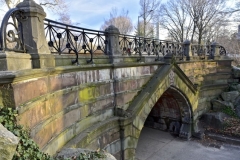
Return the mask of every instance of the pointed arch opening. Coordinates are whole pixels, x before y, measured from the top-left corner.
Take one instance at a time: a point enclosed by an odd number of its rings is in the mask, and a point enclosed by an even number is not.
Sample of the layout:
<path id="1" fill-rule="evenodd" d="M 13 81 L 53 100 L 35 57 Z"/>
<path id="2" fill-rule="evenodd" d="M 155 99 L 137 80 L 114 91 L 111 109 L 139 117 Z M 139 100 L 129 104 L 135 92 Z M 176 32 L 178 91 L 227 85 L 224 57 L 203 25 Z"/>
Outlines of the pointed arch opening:
<path id="1" fill-rule="evenodd" d="M 184 94 L 176 88 L 171 86 L 166 90 L 158 100 L 153 107 L 146 120 L 144 126 L 169 132 L 183 138 L 188 139 L 191 137 L 192 121 L 192 112 L 190 104 Z"/>

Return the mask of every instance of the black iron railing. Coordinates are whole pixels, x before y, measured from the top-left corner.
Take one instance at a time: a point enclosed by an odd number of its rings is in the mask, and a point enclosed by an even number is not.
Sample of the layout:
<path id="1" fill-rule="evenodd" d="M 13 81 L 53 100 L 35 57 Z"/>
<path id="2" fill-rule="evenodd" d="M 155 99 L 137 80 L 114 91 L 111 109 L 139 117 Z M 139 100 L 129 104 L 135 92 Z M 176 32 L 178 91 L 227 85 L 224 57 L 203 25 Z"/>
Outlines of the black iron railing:
<path id="1" fill-rule="evenodd" d="M 23 13 L 23 11 L 18 9 L 19 8 L 12 8 L 14 9 L 10 9 L 5 15 L 2 21 L 1 27 L 0 30 L 0 50 L 11 51 L 22 52 L 26 52 L 24 45 L 22 27 L 23 27 L 21 21 L 20 23 L 20 19 L 25 19 L 25 18 L 22 13 Z"/>
<path id="2" fill-rule="evenodd" d="M 52 53 L 63 54 L 76 54 L 76 59 L 72 61 L 72 64 L 78 63 L 78 55 L 90 53 L 90 59 L 87 60 L 88 64 L 93 62 L 93 55 L 98 53 L 103 54 L 109 54 L 109 50 L 108 45 L 110 47 L 108 40 L 111 34 L 107 32 L 89 29 L 79 27 L 61 23 L 49 19 L 45 19 L 44 22 L 45 35 L 49 48 Z M 131 55 L 138 56 L 138 61 L 140 61 L 143 56 L 155 56 L 156 61 L 163 59 L 161 57 L 169 56 L 173 56 L 178 57 L 178 60 L 183 60 L 185 56 L 188 60 L 190 56 L 198 56 L 203 59 L 207 56 L 214 57 L 214 54 L 221 55 L 226 55 L 226 51 L 224 47 L 216 44 L 214 45 L 191 45 L 191 48 L 188 48 L 190 43 L 180 43 L 150 38 L 147 38 L 129 35 L 125 35 L 119 34 L 119 44 L 122 55 L 133 56 Z M 0 32 L 0 50 L 8 50 L 22 52 L 27 52 L 25 48 L 24 39 L 27 35 L 23 35 L 23 27 L 27 27 L 22 25 L 21 21 L 28 19 L 23 16 L 24 11 L 15 8 L 8 11 L 4 17 L 1 25 Z M 220 53 L 216 53 L 217 50 Z M 189 55 L 191 51 L 192 55 Z"/>
<path id="3" fill-rule="evenodd" d="M 223 46 L 219 46 L 219 55 L 224 56 L 228 55 L 227 54 L 225 48 Z"/>
<path id="4" fill-rule="evenodd" d="M 201 60 L 202 59 L 205 59 L 206 56 L 212 57 L 213 55 L 213 50 L 211 46 L 212 45 L 204 45 L 192 44 L 191 47 L 191 51 L 193 56 L 199 56 Z"/>
<path id="5" fill-rule="evenodd" d="M 91 58 L 86 62 L 91 63 L 92 63 L 94 53 L 105 53 L 105 47 L 107 42 L 104 36 L 108 36 L 106 32 L 88 29 L 83 28 L 75 26 L 65 24 L 54 21 L 47 19 L 44 20 L 46 37 L 49 46 L 52 53 L 56 53 L 60 54 L 65 53 L 72 53 L 72 52 L 76 54 L 76 59 L 71 63 L 77 63 L 78 65 L 78 54 L 81 53 L 85 54 L 90 52 Z"/>
<path id="6" fill-rule="evenodd" d="M 184 54 L 184 49 L 181 43 L 174 42 L 162 40 L 157 39 L 140 37 L 136 36 L 126 35 L 120 35 L 119 38 L 119 44 L 123 55 L 139 55 L 140 58 L 137 60 L 141 60 L 141 57 L 144 56 L 156 56 L 155 61 L 161 60 L 160 57 L 160 56 L 164 57 L 165 55 L 178 56 L 182 57 L 181 59 L 183 58 Z"/>
<path id="7" fill-rule="evenodd" d="M 215 54 L 222 56 L 226 56 L 226 51 L 224 47 L 220 45 L 204 45 L 192 44 L 191 47 L 191 49 L 193 56 L 199 56 L 201 60 L 202 59 L 206 59 L 204 58 L 209 57 L 211 59 L 213 59 Z M 214 51 L 214 47 L 216 47 L 215 49 L 218 49 L 218 53 L 215 52 L 217 51 Z"/>

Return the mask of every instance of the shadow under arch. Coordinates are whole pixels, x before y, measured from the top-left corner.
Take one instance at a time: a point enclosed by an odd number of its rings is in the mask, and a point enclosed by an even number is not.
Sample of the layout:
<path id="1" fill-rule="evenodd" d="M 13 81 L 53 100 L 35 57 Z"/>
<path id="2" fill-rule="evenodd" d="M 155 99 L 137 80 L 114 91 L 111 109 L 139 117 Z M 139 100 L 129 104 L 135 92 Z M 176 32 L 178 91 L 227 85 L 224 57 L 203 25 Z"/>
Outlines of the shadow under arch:
<path id="1" fill-rule="evenodd" d="M 186 95 L 183 93 L 177 88 L 173 86 L 170 86 L 161 96 L 152 108 L 146 120 L 144 125 L 153 128 L 168 131 L 183 138 L 188 139 L 191 137 L 192 123 L 192 108 L 188 100 Z"/>
<path id="2" fill-rule="evenodd" d="M 174 86 L 171 85 L 162 93 L 156 102 L 156 103 L 151 106 L 152 107 L 149 106 L 150 111 L 146 111 L 146 106 L 145 109 L 145 113 L 148 112 L 147 117 L 145 117 L 141 120 L 144 120 L 143 124 L 140 129 L 139 132 L 135 138 L 135 146 L 134 153 L 133 157 L 135 158 L 136 150 L 138 146 L 138 141 L 141 135 L 142 130 L 144 126 L 146 126 L 157 129 L 169 131 L 169 132 L 179 136 L 180 137 L 187 140 L 192 136 L 193 123 L 193 114 L 192 107 L 186 95 L 179 89 Z M 168 119 L 168 122 L 165 120 Z M 134 126 L 134 121 L 133 124 Z M 165 129 L 164 127 L 165 124 Z"/>
<path id="3" fill-rule="evenodd" d="M 149 115 L 153 113 L 156 106 L 155 113 L 159 115 L 159 112 L 161 115 L 161 107 L 157 108 L 164 101 L 168 103 L 165 107 L 170 108 L 172 107 L 168 105 L 176 104 L 175 106 L 178 110 L 179 115 L 177 120 L 177 117 L 172 119 L 172 124 L 170 123 L 167 129 L 169 129 L 180 137 L 187 140 L 192 136 L 193 124 L 193 115 L 192 106 L 189 100 L 187 95 L 179 88 L 175 87 L 174 85 L 170 85 L 164 89 L 160 92 L 156 93 L 150 97 L 156 97 L 154 96 L 160 97 L 154 101 L 155 100 L 150 100 L 144 104 L 141 104 L 142 107 L 138 111 L 135 116 L 125 121 L 124 128 L 121 133 L 124 133 L 122 144 L 124 152 L 123 153 L 123 159 L 135 159 L 135 155 L 137 147 L 138 141 L 145 123 L 147 123 Z M 156 128 L 160 129 L 160 125 L 153 122 L 156 126 Z M 173 122 L 179 122 L 179 125 Z M 173 114 L 170 111 L 169 114 Z M 161 116 L 157 118 L 162 118 Z M 152 126 L 154 129 L 154 124 Z"/>

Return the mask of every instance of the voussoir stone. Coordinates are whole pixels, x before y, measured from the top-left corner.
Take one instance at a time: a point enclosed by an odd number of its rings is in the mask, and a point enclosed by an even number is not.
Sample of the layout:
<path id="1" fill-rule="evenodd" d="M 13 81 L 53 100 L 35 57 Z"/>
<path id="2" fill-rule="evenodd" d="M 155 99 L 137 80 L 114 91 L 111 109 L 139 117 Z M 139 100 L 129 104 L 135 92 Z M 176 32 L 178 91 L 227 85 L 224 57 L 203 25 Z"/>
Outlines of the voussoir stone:
<path id="1" fill-rule="evenodd" d="M 19 140 L 19 138 L 15 136 L 12 132 L 8 131 L 0 122 L 0 154 L 1 152 L 0 156 L 0 160 L 10 160 L 12 159 L 15 152 L 16 152 L 16 148 L 18 144 Z"/>

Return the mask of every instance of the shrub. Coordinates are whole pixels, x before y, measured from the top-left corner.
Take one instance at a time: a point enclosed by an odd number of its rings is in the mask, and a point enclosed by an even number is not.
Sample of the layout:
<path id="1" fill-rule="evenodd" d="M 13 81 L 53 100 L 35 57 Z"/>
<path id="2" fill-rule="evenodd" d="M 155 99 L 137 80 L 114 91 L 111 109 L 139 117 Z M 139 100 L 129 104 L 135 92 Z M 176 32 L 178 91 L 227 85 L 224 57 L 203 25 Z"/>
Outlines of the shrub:
<path id="1" fill-rule="evenodd" d="M 13 160 L 49 160 L 51 159 L 50 156 L 40 151 L 39 148 L 35 142 L 30 138 L 30 131 L 17 124 L 17 122 L 16 118 L 18 114 L 17 115 L 17 111 L 12 109 L 13 108 L 9 108 L 3 107 L 5 108 L 0 108 L 0 123 L 6 128 L 19 138 L 20 138 L 19 144 L 18 144 L 15 155 L 14 154 Z"/>
<path id="2" fill-rule="evenodd" d="M 224 107 L 222 110 L 222 112 L 232 117 L 233 117 L 237 118 L 238 116 L 237 115 L 231 107 Z"/>

